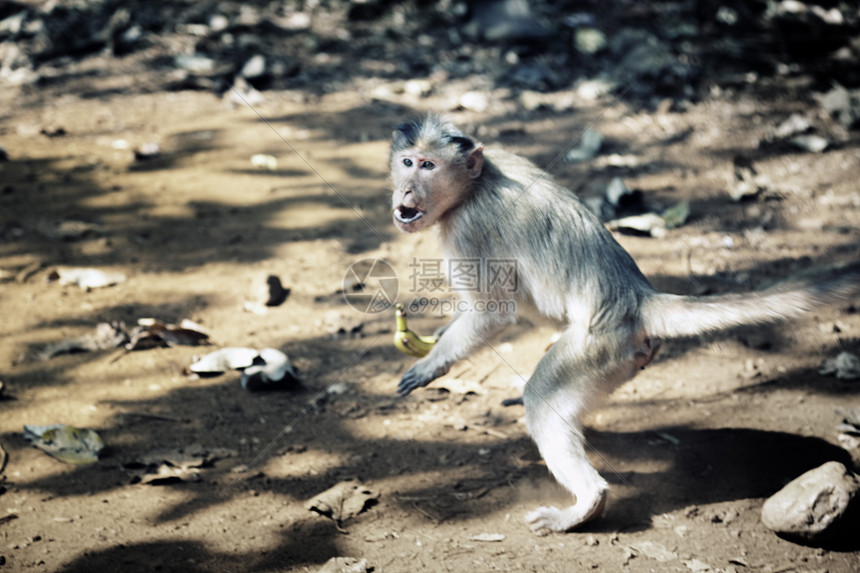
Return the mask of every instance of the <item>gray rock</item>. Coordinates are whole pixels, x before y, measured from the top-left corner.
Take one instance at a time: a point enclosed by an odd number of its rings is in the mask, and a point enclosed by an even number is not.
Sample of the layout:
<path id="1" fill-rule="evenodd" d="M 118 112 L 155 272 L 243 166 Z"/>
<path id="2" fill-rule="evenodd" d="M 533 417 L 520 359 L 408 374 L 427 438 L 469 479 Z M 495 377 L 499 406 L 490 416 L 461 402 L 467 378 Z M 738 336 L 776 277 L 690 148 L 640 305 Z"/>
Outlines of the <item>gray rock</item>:
<path id="1" fill-rule="evenodd" d="M 368 569 L 367 559 L 360 559 L 345 557 L 331 557 L 316 573 L 366 573 Z"/>
<path id="2" fill-rule="evenodd" d="M 528 42 L 541 40 L 549 36 L 549 29 L 543 22 L 532 13 L 529 3 L 525 0 L 481 0 L 471 3 L 472 19 L 463 29 L 469 36 L 494 42 Z"/>
<path id="3" fill-rule="evenodd" d="M 602 50 L 607 46 L 608 41 L 606 35 L 601 31 L 595 28 L 587 27 L 577 28 L 574 34 L 574 46 L 578 52 L 587 55 L 593 55 Z"/>
<path id="4" fill-rule="evenodd" d="M 860 490 L 860 480 L 841 463 L 833 461 L 805 473 L 791 482 L 767 500 L 763 504 L 761 517 L 764 525 L 779 534 L 811 541 L 825 534 L 833 532 L 834 526 L 847 511 L 852 501 Z"/>
<path id="5" fill-rule="evenodd" d="M 196 54 L 180 54 L 174 57 L 174 64 L 178 67 L 194 74 L 205 74 L 212 73 L 215 68 L 215 60 L 208 57 Z"/>
<path id="6" fill-rule="evenodd" d="M 613 177 L 608 184 L 605 193 L 606 201 L 615 207 L 619 206 L 624 196 L 632 194 L 621 177 Z"/>
<path id="7" fill-rule="evenodd" d="M 821 136 L 810 134 L 797 136 L 791 139 L 790 143 L 799 148 L 805 151 L 816 153 L 820 153 L 827 149 L 829 145 L 829 141 Z"/>
<path id="8" fill-rule="evenodd" d="M 247 79 L 253 79 L 258 78 L 266 74 L 266 60 L 264 56 L 258 54 L 251 57 L 244 65 L 241 70 L 240 75 Z"/>
<path id="9" fill-rule="evenodd" d="M 603 136 L 596 130 L 586 127 L 579 138 L 577 146 L 570 149 L 565 156 L 565 161 L 570 162 L 578 162 L 587 161 L 597 156 L 603 143 Z"/>
<path id="10" fill-rule="evenodd" d="M 0 21 L 0 37 L 15 37 L 21 32 L 24 23 L 29 13 L 25 10 L 8 17 Z"/>
<path id="11" fill-rule="evenodd" d="M 833 88 L 826 93 L 816 96 L 820 104 L 826 111 L 846 128 L 850 128 L 860 124 L 860 90 L 848 90 L 839 84 L 834 84 Z"/>

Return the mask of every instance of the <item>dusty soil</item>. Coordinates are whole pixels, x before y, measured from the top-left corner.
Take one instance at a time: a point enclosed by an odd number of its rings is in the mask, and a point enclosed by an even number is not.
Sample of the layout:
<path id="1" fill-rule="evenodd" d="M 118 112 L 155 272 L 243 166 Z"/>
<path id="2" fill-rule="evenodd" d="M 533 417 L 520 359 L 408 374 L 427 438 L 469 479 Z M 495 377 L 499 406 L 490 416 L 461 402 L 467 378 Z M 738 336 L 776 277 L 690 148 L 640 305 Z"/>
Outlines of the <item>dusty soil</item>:
<path id="1" fill-rule="evenodd" d="M 521 322 L 428 389 L 402 399 L 393 394 L 400 374 L 413 362 L 392 347 L 393 311 L 364 314 L 347 305 L 341 289 L 350 264 L 376 257 L 391 262 L 400 280 L 399 301 L 421 296 L 410 279 L 415 260 L 439 257 L 434 235 L 399 235 L 391 223 L 386 179 L 387 139 L 393 125 L 417 112 L 450 108 L 444 95 L 373 101 L 370 80 L 322 95 L 272 90 L 251 107 L 199 91 L 140 93 L 126 88 L 121 69 L 85 94 L 75 79 L 41 93 L 5 93 L 0 139 L 10 158 L 0 164 L 1 378 L 0 441 L 10 457 L 0 482 L 0 571 L 313 571 L 333 556 L 364 558 L 374 571 L 809 571 L 839 573 L 860 570 L 860 545 L 802 546 L 775 536 L 759 522 L 762 501 L 799 474 L 829 460 L 852 461 L 836 439 L 837 408 L 857 405 L 860 385 L 818 374 L 821 363 L 842 350 L 860 352 L 860 316 L 850 303 L 820 310 L 792 324 L 731 332 L 716 339 L 669 342 L 653 365 L 606 399 L 587 420 L 592 460 L 613 486 L 607 514 L 576 533 L 535 536 L 522 519 L 537 504 L 569 502 L 547 472 L 523 427 L 521 407 L 502 407 L 540 358 L 554 330 Z M 589 103 L 561 90 L 555 97 L 575 99 L 565 112 L 522 109 L 510 88 L 488 89 L 487 111 L 450 113 L 488 145 L 503 145 L 545 166 L 575 192 L 591 196 L 616 174 L 658 208 L 689 200 L 692 217 L 662 238 L 617 235 L 660 289 L 682 293 L 741 292 L 810 268 L 860 257 L 860 139 L 815 110 L 811 78 L 796 75 L 724 89 L 684 105 L 655 106 L 607 98 Z M 178 346 L 131 351 L 111 350 L 37 358 L 51 342 L 88 334 L 103 320 L 133 324 L 142 316 L 176 323 L 185 317 L 206 326 L 216 345 L 282 348 L 300 371 L 304 389 L 257 393 L 242 390 L 238 373 L 200 378 L 186 372 L 193 359 L 215 347 Z M 31 447 L 21 436 L 23 425 L 59 422 L 97 430 L 108 446 L 97 464 L 68 466 Z M 184 481 L 146 484 L 128 468 L 154 450 L 192 446 L 225 453 Z M 305 508 L 308 499 L 346 479 L 358 479 L 378 495 L 377 502 L 340 525 Z M 765 142 L 791 113 L 806 114 L 836 144 L 821 154 Z M 608 138 L 601 156 L 633 156 L 627 167 L 556 161 L 589 124 Z M 47 280 L 61 265 L 123 272 L 128 278 L 116 286 L 86 291 Z M 768 187 L 751 201 L 733 202 L 725 192 L 738 154 L 752 161 Z M 291 290 L 286 302 L 261 314 L 247 311 L 272 274 Z M 445 319 L 432 313 L 412 317 L 415 330 L 429 333 Z M 131 149 L 157 141 L 160 156 L 137 161 Z M 275 155 L 278 168 L 268 171 L 251 166 L 251 155 Z M 503 535 L 499 542 L 473 539 L 486 533 Z"/>

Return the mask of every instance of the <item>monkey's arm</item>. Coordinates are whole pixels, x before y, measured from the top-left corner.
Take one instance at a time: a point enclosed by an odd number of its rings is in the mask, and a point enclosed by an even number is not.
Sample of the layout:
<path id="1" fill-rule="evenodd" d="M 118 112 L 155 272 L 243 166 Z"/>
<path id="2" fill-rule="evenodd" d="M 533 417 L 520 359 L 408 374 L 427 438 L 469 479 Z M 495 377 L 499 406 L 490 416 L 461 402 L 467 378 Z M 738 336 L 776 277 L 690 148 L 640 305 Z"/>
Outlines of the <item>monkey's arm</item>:
<path id="1" fill-rule="evenodd" d="M 455 362 L 468 355 L 478 346 L 491 338 L 514 320 L 514 314 L 467 311 L 462 313 L 446 327 L 443 334 L 428 355 L 417 362 L 405 372 L 398 386 L 398 393 L 404 396 L 416 389 L 427 385 L 435 379 L 445 374 Z"/>

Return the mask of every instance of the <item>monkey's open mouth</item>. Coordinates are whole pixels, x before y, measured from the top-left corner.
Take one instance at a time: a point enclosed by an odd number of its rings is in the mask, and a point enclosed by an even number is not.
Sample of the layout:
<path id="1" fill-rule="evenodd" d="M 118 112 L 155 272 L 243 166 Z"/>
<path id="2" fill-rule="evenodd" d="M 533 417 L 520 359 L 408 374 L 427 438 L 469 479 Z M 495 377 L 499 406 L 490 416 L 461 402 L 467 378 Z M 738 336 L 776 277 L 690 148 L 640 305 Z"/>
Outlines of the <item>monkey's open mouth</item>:
<path id="1" fill-rule="evenodd" d="M 397 220 L 402 223 L 411 223 L 421 218 L 424 214 L 424 212 L 416 208 L 401 206 L 394 210 L 394 215 Z"/>

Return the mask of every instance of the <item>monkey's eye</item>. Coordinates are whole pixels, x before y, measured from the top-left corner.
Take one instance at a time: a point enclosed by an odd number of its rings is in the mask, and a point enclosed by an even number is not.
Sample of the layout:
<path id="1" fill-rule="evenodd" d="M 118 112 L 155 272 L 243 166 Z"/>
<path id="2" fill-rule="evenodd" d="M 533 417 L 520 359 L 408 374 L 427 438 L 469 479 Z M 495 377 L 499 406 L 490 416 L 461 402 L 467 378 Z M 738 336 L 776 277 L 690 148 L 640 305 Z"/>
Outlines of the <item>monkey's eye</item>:
<path id="1" fill-rule="evenodd" d="M 411 167 L 413 164 L 412 160 L 408 158 L 404 158 L 403 161 L 403 165 L 407 167 Z"/>
<path id="2" fill-rule="evenodd" d="M 422 169 L 431 170 L 435 167 L 435 164 L 429 161 L 424 161 L 420 164 Z"/>

